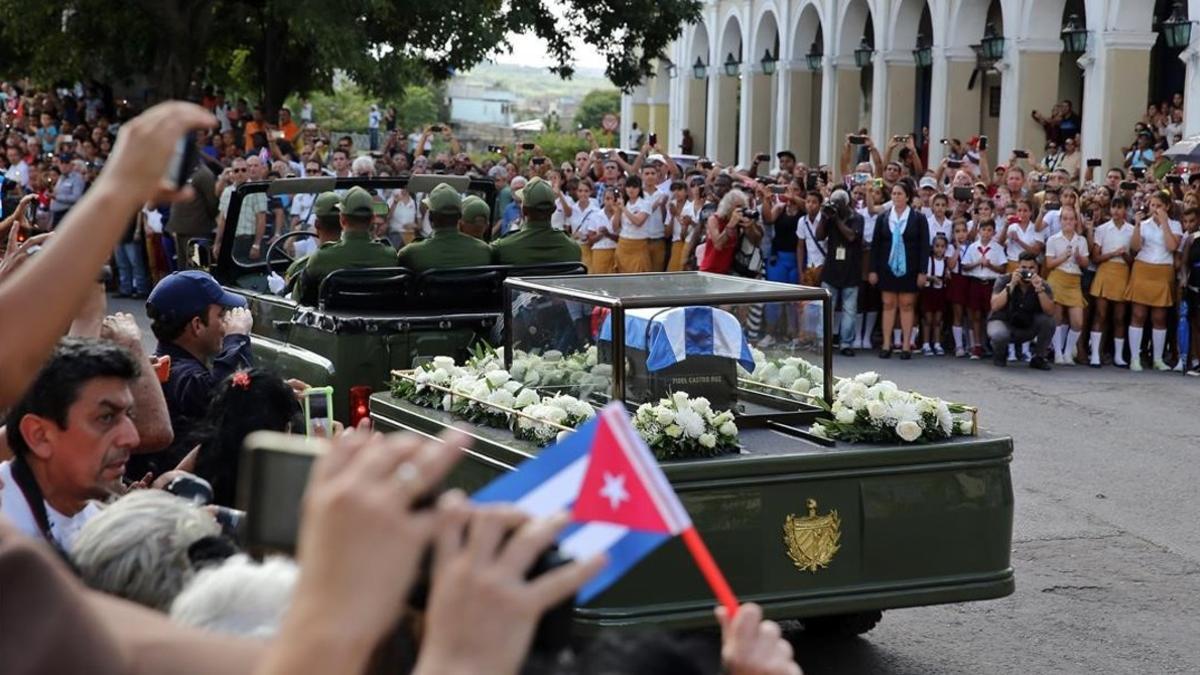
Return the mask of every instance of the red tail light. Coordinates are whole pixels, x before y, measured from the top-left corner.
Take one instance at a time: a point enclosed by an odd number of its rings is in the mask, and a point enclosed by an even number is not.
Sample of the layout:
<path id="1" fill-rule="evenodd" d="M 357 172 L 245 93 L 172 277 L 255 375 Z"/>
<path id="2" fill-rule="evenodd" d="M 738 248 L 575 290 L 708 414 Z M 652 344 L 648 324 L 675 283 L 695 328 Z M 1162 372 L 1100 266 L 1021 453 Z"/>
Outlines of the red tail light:
<path id="1" fill-rule="evenodd" d="M 349 422 L 351 427 L 357 427 L 361 420 L 370 418 L 369 405 L 369 400 L 373 390 L 369 385 L 352 386 L 349 391 Z"/>

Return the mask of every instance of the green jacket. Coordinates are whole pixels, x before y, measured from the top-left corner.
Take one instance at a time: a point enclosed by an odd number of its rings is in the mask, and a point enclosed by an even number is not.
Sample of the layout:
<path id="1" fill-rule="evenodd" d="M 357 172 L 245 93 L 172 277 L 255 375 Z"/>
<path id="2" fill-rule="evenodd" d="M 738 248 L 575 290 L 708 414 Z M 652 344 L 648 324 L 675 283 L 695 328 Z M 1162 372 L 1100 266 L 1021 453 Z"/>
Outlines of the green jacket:
<path id="1" fill-rule="evenodd" d="M 526 222 L 519 231 L 503 238 L 493 244 L 493 262 L 497 264 L 522 265 L 562 262 L 581 262 L 581 250 L 578 244 L 563 232 L 552 229 L 548 220 L 543 222 Z"/>
<path id="2" fill-rule="evenodd" d="M 310 254 L 294 260 L 289 266 L 284 275 L 285 280 L 289 280 L 304 271 L 312 254 Z M 331 241 L 320 244 L 319 248 L 325 248 L 333 245 L 337 243 Z"/>
<path id="3" fill-rule="evenodd" d="M 490 264 L 492 255 L 491 247 L 486 243 L 459 231 L 456 229 L 434 230 L 432 238 L 409 244 L 400 249 L 397 257 L 398 265 L 419 272 L 431 269 L 453 268 L 486 265 Z"/>
<path id="4" fill-rule="evenodd" d="M 367 232 L 343 231 L 341 241 L 319 249 L 308 257 L 308 261 L 293 293 L 293 298 L 304 304 L 315 304 L 320 283 L 329 274 L 340 269 L 356 269 L 395 266 L 396 254 L 392 247 L 373 242 Z"/>

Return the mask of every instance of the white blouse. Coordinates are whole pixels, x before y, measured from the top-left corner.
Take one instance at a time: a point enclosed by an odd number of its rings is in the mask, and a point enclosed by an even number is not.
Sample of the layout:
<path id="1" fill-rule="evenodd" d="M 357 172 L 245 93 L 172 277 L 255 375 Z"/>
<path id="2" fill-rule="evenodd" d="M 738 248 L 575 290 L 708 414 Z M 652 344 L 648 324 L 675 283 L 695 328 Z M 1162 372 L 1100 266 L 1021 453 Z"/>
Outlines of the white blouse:
<path id="1" fill-rule="evenodd" d="M 1083 236 L 1076 234 L 1068 239 L 1063 233 L 1059 232 L 1050 237 L 1046 244 L 1046 258 L 1053 258 L 1060 257 L 1069 251 L 1071 256 L 1056 268 L 1067 274 L 1080 275 L 1081 271 L 1076 258 L 1079 253 L 1086 252 L 1087 248 L 1087 242 Z"/>
<path id="2" fill-rule="evenodd" d="M 1142 241 L 1142 245 L 1137 254 L 1136 260 L 1149 264 L 1162 265 L 1173 264 L 1174 260 L 1173 255 L 1174 251 L 1166 249 L 1165 240 L 1161 227 L 1152 219 L 1147 219 L 1140 224 Z M 1168 226 L 1179 242 L 1182 235 L 1182 226 L 1176 221 L 1168 219 Z"/>
<path id="3" fill-rule="evenodd" d="M 1123 223 L 1118 227 L 1114 221 L 1110 220 L 1096 229 L 1094 236 L 1094 241 L 1100 248 L 1101 255 L 1107 255 L 1123 248 L 1128 252 L 1135 227 L 1128 223 Z M 1124 256 L 1117 256 L 1107 260 L 1123 265 L 1127 264 Z"/>

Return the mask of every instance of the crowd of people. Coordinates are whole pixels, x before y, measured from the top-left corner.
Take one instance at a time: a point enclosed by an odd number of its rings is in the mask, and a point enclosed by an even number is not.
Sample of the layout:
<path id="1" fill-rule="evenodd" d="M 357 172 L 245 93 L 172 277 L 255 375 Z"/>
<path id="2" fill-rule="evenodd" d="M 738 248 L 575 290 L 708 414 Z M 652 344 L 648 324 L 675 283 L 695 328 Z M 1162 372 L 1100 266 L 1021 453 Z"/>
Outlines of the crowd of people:
<path id="1" fill-rule="evenodd" d="M 148 355 L 132 316 L 108 313 L 104 270 L 139 213 L 172 203 L 174 220 L 183 205 L 196 203 L 200 190 L 163 179 L 179 138 L 217 126 L 217 117 L 200 105 L 163 103 L 134 116 L 106 118 L 106 107 L 85 96 L 59 98 L 56 112 L 74 135 L 87 123 L 112 146 L 90 164 L 82 193 L 64 213 L 45 222 L 25 193 L 53 169 L 40 156 L 27 163 L 28 140 L 21 131 L 6 135 L 6 181 L 20 186 L 11 211 L 6 211 L 0 274 L 0 540 L 0 645 L 6 673 L 80 672 L 281 673 L 368 672 L 462 673 L 571 672 L 705 672 L 703 654 L 667 636 L 610 636 L 570 656 L 533 649 L 540 619 L 601 570 L 603 557 L 570 561 L 531 577 L 530 568 L 567 524 L 565 515 L 533 520 L 512 506 L 474 506 L 457 490 L 430 497 L 470 441 L 452 431 L 436 441 L 405 435 L 383 436 L 366 427 L 336 431 L 313 466 L 301 508 L 295 559 L 254 560 L 241 553 L 232 509 L 242 442 L 251 431 L 293 429 L 305 384 L 257 367 L 248 336 L 252 323 L 244 298 L 225 292 L 210 275 L 196 270 L 170 272 L 148 288 L 147 309 L 157 347 Z M 720 664 L 730 673 L 799 673 L 790 644 L 751 602 L 731 616 L 723 609 L 714 612 L 721 631 Z M 27 116 L 47 110 L 54 95 L 28 96 L 6 84 L 5 121 L 23 130 Z M 374 197 L 351 190 L 333 200 L 341 219 L 358 218 Z M 427 197 L 437 225 L 462 200 L 434 191 Z M 551 209 L 529 209 L 554 190 L 534 180 L 525 192 L 527 220 Z M 420 609 L 409 594 L 420 576 L 429 585 Z M 56 160 L 66 153 L 59 128 Z M 62 176 L 47 188 L 57 196 Z"/>

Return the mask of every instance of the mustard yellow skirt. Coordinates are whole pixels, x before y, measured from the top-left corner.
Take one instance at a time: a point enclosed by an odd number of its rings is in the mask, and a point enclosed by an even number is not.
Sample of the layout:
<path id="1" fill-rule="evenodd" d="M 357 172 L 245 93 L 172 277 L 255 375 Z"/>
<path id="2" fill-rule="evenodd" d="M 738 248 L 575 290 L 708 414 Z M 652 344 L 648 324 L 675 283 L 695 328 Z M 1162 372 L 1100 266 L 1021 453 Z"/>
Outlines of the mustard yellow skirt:
<path id="1" fill-rule="evenodd" d="M 592 266 L 592 255 L 591 246 L 587 244 L 580 244 L 581 254 L 581 261 L 591 274 Z"/>
<path id="2" fill-rule="evenodd" d="M 649 239 L 647 243 L 650 257 L 651 271 L 660 272 L 666 270 L 667 260 L 667 242 L 661 239 Z"/>
<path id="3" fill-rule="evenodd" d="M 616 252 L 617 273 L 643 273 L 653 271 L 649 242 L 644 239 L 629 239 L 622 237 L 618 240 Z"/>
<path id="4" fill-rule="evenodd" d="M 1115 302 L 1125 302 L 1125 292 L 1128 285 L 1130 272 L 1127 264 L 1110 259 L 1101 264 L 1097 269 L 1090 290 L 1092 296 Z"/>
<path id="5" fill-rule="evenodd" d="M 683 257 L 686 245 L 684 241 L 672 241 L 670 256 L 667 270 L 672 272 L 684 270 L 684 262 Z"/>
<path id="6" fill-rule="evenodd" d="M 610 248 L 604 249 L 595 249 L 591 250 L 591 263 L 589 267 L 589 273 L 594 274 L 610 274 L 616 272 L 616 249 Z"/>
<path id="7" fill-rule="evenodd" d="M 1046 280 L 1052 291 L 1054 302 L 1059 305 L 1067 307 L 1087 307 L 1087 302 L 1081 288 L 1081 276 L 1068 273 L 1056 268 L 1052 270 Z"/>
<path id="8" fill-rule="evenodd" d="M 1169 307 L 1173 305 L 1172 288 L 1174 284 L 1174 267 L 1170 264 L 1161 265 L 1151 264 L 1135 260 L 1130 276 L 1129 282 L 1124 294 L 1124 299 L 1131 302 L 1151 307 Z"/>

